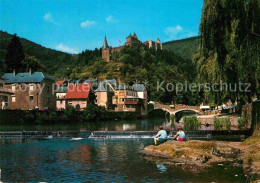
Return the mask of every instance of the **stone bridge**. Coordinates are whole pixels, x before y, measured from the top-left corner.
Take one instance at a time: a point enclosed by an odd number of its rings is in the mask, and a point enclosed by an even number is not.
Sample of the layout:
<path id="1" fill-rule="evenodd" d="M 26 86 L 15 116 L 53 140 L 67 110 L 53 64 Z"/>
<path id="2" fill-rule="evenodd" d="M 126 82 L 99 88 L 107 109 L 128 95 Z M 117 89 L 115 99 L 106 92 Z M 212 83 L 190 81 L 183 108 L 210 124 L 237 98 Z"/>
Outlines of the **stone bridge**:
<path id="1" fill-rule="evenodd" d="M 194 106 L 178 105 L 164 105 L 159 103 L 155 103 L 157 104 L 154 104 L 154 109 L 152 110 L 159 110 L 159 109 L 169 113 L 170 115 L 174 115 L 179 112 L 182 111 L 192 111 L 198 113 L 202 112 L 202 109 L 201 111 L 200 106 Z"/>

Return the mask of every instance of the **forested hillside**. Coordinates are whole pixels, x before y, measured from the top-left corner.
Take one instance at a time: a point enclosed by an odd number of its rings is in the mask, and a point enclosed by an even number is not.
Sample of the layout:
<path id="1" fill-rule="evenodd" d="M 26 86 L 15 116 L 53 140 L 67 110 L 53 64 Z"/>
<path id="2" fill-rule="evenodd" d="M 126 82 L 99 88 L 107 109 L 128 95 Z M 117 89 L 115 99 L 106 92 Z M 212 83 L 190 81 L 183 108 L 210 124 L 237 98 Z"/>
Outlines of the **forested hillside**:
<path id="1" fill-rule="evenodd" d="M 165 50 L 154 50 L 140 44 L 132 47 L 125 47 L 122 51 L 111 54 L 111 59 L 114 62 L 108 63 L 106 62 L 98 56 L 100 54 L 99 50 L 84 53 L 79 55 L 79 64 L 73 68 L 67 68 L 64 73 L 63 77 L 67 77 L 82 80 L 92 78 L 96 78 L 100 80 L 115 78 L 119 81 L 130 85 L 135 82 L 142 83 L 146 83 L 147 85 L 149 99 L 159 101 L 166 103 L 173 101 L 177 103 L 184 103 L 192 105 L 195 105 L 199 103 L 200 99 L 199 93 L 186 91 L 177 94 L 175 88 L 171 88 L 169 91 L 157 90 L 158 83 L 163 83 L 160 85 L 164 90 L 167 86 L 167 83 L 171 85 L 176 85 L 177 83 L 194 82 L 196 77 L 196 68 L 191 59 L 184 59 L 171 51 Z M 89 60 L 86 62 L 83 58 L 88 56 L 86 55 L 91 55 Z"/>
<path id="2" fill-rule="evenodd" d="M 163 43 L 163 49 L 170 50 L 177 54 L 178 55 L 186 59 L 192 59 L 192 56 L 196 53 L 197 53 L 199 46 L 200 41 L 200 37 L 193 37 L 191 38 L 183 39 L 181 40 L 171 41 Z"/>
<path id="3" fill-rule="evenodd" d="M 130 47 L 125 47 L 122 51 L 114 53 L 111 56 L 112 63 L 105 62 L 101 57 L 101 49 L 90 50 L 86 50 L 77 55 L 73 55 L 55 50 L 49 49 L 25 39 L 20 38 L 20 41 L 24 51 L 25 58 L 22 62 L 26 61 L 29 65 L 33 63 L 39 63 L 43 65 L 37 66 L 40 70 L 56 76 L 60 78 L 67 78 L 83 80 L 96 78 L 100 80 L 114 78 L 121 82 L 129 84 L 133 84 L 133 82 L 148 83 L 147 87 L 149 96 L 149 99 L 169 103 L 173 100 L 177 103 L 184 103 L 192 105 L 196 105 L 200 101 L 198 93 L 184 92 L 180 94 L 177 94 L 175 89 L 171 91 L 157 91 L 157 82 L 164 82 L 161 86 L 165 89 L 167 83 L 174 84 L 188 82 L 194 82 L 196 77 L 196 67 L 193 63 L 190 56 L 185 55 L 185 58 L 175 53 L 177 46 L 180 54 L 181 45 L 176 43 L 175 41 L 168 44 L 170 49 L 158 50 L 150 49 L 142 44 Z M 1 54 L 0 61 L 4 64 L 9 44 L 14 36 L 2 31 L 0 32 L 1 38 L 1 43 L 0 50 Z M 192 39 L 180 41 L 183 45 L 184 42 L 189 49 Z M 10 60 L 11 58 L 16 53 L 9 53 Z M 191 56 L 195 51 L 189 51 Z M 17 59 L 13 59 L 15 64 L 16 60 Z"/>
<path id="4" fill-rule="evenodd" d="M 44 71 L 50 74 L 54 74 L 59 70 L 61 70 L 74 63 L 75 63 L 77 55 L 73 55 L 59 51 L 47 48 L 33 42 L 23 38 L 20 38 L 21 43 L 23 47 L 25 54 L 36 57 L 40 63 L 44 65 L 45 67 Z M 9 44 L 11 40 L 13 35 L 9 34 L 6 32 L 0 31 L 0 62 L 4 61 L 6 56 L 8 45 Z"/>

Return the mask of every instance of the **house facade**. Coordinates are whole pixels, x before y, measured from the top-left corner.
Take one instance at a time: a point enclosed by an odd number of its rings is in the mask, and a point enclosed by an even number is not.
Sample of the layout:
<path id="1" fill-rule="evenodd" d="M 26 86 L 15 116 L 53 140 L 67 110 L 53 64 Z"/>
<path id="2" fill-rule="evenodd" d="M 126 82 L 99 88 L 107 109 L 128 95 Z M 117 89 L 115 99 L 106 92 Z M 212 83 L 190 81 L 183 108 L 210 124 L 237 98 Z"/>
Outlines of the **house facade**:
<path id="1" fill-rule="evenodd" d="M 141 99 L 143 99 L 143 105 L 141 105 L 141 115 L 147 115 L 147 90 L 144 84 L 135 84 L 131 87 L 133 87 L 133 91 L 134 89 L 137 93 L 137 97 Z"/>
<path id="2" fill-rule="evenodd" d="M 141 106 L 143 105 L 144 101 L 144 100 L 138 97 L 137 92 L 130 87 L 126 87 L 125 85 L 119 85 L 115 92 L 115 94 L 113 98 L 113 103 L 115 106 L 115 111 L 126 111 L 140 113 L 141 115 Z"/>
<path id="3" fill-rule="evenodd" d="M 58 110 L 62 110 L 66 109 L 66 94 L 68 90 L 68 86 L 61 86 L 56 92 L 56 109 Z"/>
<path id="4" fill-rule="evenodd" d="M 66 109 L 66 94 L 68 89 L 69 81 L 67 80 L 59 80 L 61 81 L 56 81 L 56 94 L 55 92 L 56 98 L 56 110 L 62 110 Z"/>
<path id="5" fill-rule="evenodd" d="M 54 91 L 53 93 L 53 88 L 55 85 L 55 80 L 49 76 L 41 72 L 37 72 L 33 73 L 30 72 L 26 73 L 17 73 L 19 74 L 11 73 L 6 73 L 2 76 L 5 80 L 5 88 L 12 91 L 13 93 L 11 96 L 10 105 L 10 109 L 14 109 L 27 110 L 38 108 L 40 109 L 49 108 L 55 109 L 56 107 L 56 99 Z"/>
<path id="6" fill-rule="evenodd" d="M 0 78 L 0 109 L 9 109 L 10 107 L 11 94 L 12 96 L 13 94 L 13 93 L 10 89 L 6 89 L 5 86 L 5 79 L 1 77 Z"/>
<path id="7" fill-rule="evenodd" d="M 88 106 L 89 102 L 89 98 L 91 91 L 92 93 L 91 88 L 92 84 L 86 83 L 84 84 L 69 84 L 65 99 L 66 99 L 66 105 L 70 105 L 80 110 L 83 110 Z"/>
<path id="8" fill-rule="evenodd" d="M 114 95 L 114 91 L 117 85 L 117 81 L 114 79 L 110 79 L 112 80 L 105 80 L 99 83 L 98 86 L 98 87 L 95 91 L 96 99 L 96 103 L 98 106 L 102 106 L 106 108 L 108 110 L 113 110 L 114 108 L 112 102 L 112 98 Z"/>

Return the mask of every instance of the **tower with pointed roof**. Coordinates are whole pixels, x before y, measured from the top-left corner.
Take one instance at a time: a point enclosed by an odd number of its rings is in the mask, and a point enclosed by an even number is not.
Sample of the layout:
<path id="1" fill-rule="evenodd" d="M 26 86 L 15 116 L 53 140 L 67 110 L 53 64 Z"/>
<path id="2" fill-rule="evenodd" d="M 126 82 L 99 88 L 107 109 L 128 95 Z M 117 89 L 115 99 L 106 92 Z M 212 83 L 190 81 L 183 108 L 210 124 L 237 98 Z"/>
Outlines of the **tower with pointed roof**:
<path id="1" fill-rule="evenodd" d="M 136 33 L 134 31 L 133 37 L 137 39 L 138 39 Z"/>
<path id="2" fill-rule="evenodd" d="M 108 62 L 110 62 L 110 52 L 106 37 L 105 35 L 103 46 L 102 49 L 102 59 L 103 59 Z"/>

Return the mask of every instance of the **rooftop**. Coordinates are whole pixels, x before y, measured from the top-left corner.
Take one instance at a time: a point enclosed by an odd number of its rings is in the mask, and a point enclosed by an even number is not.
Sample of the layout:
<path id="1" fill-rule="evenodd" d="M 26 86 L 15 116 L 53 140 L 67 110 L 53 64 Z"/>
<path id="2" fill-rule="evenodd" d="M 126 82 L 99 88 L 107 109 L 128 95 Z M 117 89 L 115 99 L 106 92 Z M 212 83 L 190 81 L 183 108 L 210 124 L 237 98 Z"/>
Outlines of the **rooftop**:
<path id="1" fill-rule="evenodd" d="M 117 81 L 114 79 L 111 79 L 107 80 L 103 80 L 103 81 L 99 83 L 98 88 L 94 91 L 97 92 L 104 92 L 108 91 L 112 92 L 112 90 L 110 86 L 109 85 L 109 84 L 112 85 L 113 88 L 116 88 L 117 84 Z"/>
<path id="2" fill-rule="evenodd" d="M 91 91 L 91 86 L 93 85 L 89 84 L 70 84 L 68 88 L 68 90 L 66 94 L 66 99 L 87 99 L 89 95 L 90 89 Z"/>
<path id="3" fill-rule="evenodd" d="M 131 87 L 136 91 L 144 91 L 146 89 L 144 84 L 135 84 Z"/>
<path id="4" fill-rule="evenodd" d="M 16 74 L 10 73 L 6 73 L 2 76 L 5 80 L 6 85 L 7 84 L 18 83 L 40 83 L 45 79 L 56 81 L 52 77 L 45 74 L 41 72 L 35 72 L 32 74 L 28 72 L 26 73 L 19 73 L 15 75 Z"/>

